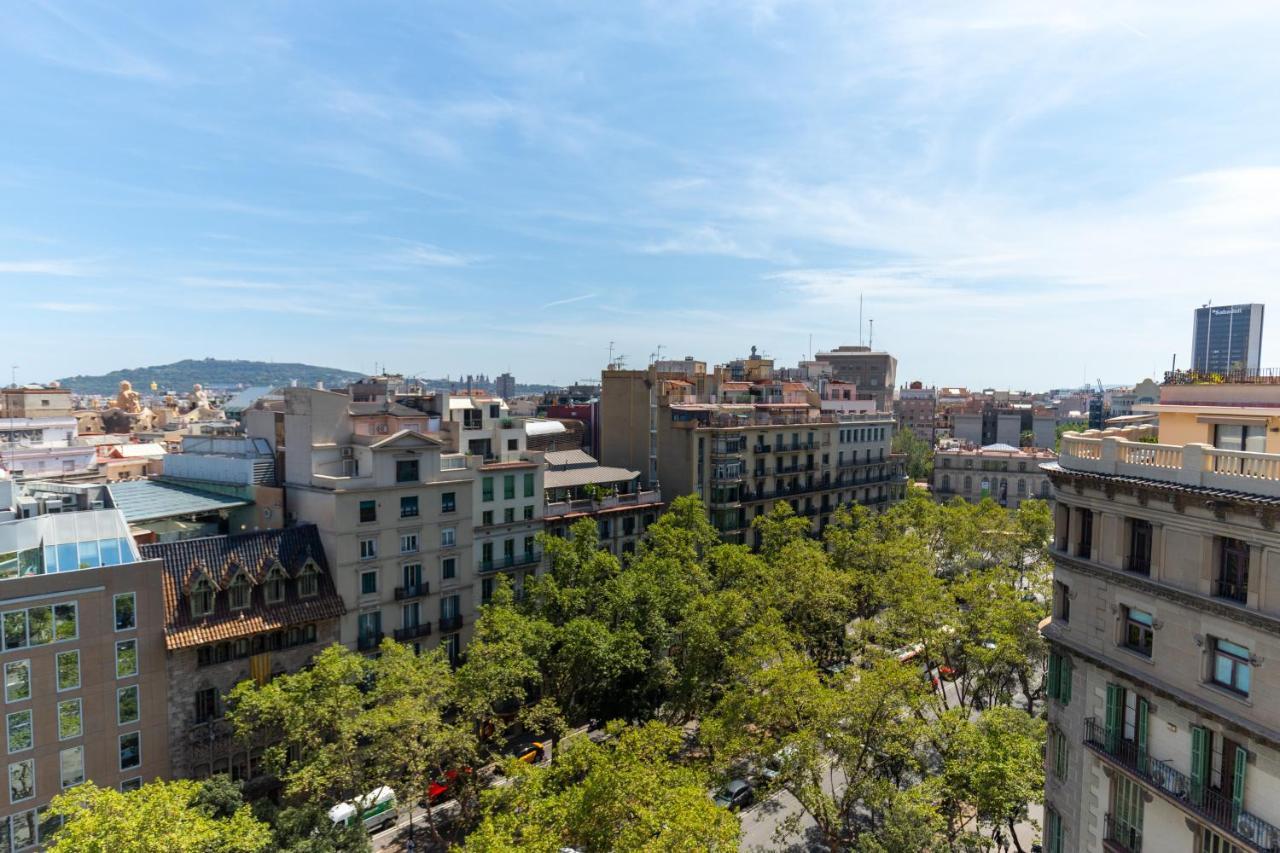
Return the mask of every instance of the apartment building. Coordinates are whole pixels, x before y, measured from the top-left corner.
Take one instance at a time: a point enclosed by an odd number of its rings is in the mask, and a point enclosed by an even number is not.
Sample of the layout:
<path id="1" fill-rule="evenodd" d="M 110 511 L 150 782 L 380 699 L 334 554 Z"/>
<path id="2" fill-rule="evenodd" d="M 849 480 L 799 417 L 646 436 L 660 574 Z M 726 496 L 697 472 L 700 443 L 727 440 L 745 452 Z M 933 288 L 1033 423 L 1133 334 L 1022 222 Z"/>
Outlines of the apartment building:
<path id="1" fill-rule="evenodd" d="M 267 440 L 277 457 L 290 522 L 315 523 L 329 561 L 333 581 L 347 611 L 342 621 L 341 642 L 362 651 L 372 651 L 386 635 L 423 649 L 441 644 L 455 661 L 474 622 L 473 498 L 477 469 L 486 457 L 451 451 L 451 432 L 442 432 L 441 413 L 424 404 L 418 409 L 365 388 L 358 403 L 348 393 L 289 387 L 279 405 L 244 413 L 248 436 Z"/>
<path id="2" fill-rule="evenodd" d="M 1049 450 L 1023 449 L 1003 444 L 995 444 L 980 448 L 964 445 L 941 446 L 935 451 L 931 489 L 936 498 L 942 502 L 957 496 L 974 503 L 988 497 L 1010 509 L 1016 509 L 1025 499 L 1051 500 L 1052 489 L 1049 477 L 1041 466 L 1057 459 L 1057 455 Z"/>
<path id="3" fill-rule="evenodd" d="M 522 590 L 525 576 L 538 570 L 542 560 L 541 550 L 537 543 L 537 536 L 543 529 L 544 500 L 543 495 L 544 464 L 541 452 L 508 451 L 502 459 L 484 464 L 478 469 L 473 488 L 472 504 L 475 513 L 473 546 L 475 587 L 473 600 L 484 603 L 492 597 L 496 576 L 505 572 L 516 590 Z"/>
<path id="4" fill-rule="evenodd" d="M 891 411 L 896 381 L 897 358 L 886 352 L 874 351 L 868 346 L 844 345 L 827 352 L 819 352 L 814 355 L 814 361 L 830 366 L 832 379 L 851 383 L 857 386 L 859 399 L 874 401 L 876 411 L 886 412 Z"/>
<path id="5" fill-rule="evenodd" d="M 119 509 L 93 509 L 73 494 L 55 508 L 51 501 L 24 502 L 23 489 L 10 478 L 0 476 L 0 624 L 3 630 L 4 705 L 7 791 L 0 801 L 0 850 L 23 850 L 42 842 L 54 827 L 41 816 L 53 796 L 85 780 L 127 790 L 151 779 L 169 777 L 163 601 L 159 582 L 160 562 L 141 558 Z"/>
<path id="6" fill-rule="evenodd" d="M 639 471 L 600 465 L 593 457 L 581 450 L 546 453 L 544 521 L 548 534 L 567 537 L 572 526 L 583 519 L 591 519 L 596 525 L 601 547 L 617 555 L 633 552 L 644 532 L 662 512 L 663 504 L 659 490 L 639 488 Z"/>
<path id="7" fill-rule="evenodd" d="M 1261 381 L 1201 385 L 1193 375 L 1170 375 L 1161 389 L 1159 404 L 1134 407 L 1158 414 L 1159 427 L 1141 426 L 1064 435 L 1060 460 L 1045 467 L 1055 487 L 1054 612 L 1043 633 L 1050 646 L 1047 679 L 1050 731 L 1046 778 L 1046 852 L 1103 850 L 1214 853 L 1280 850 L 1280 579 L 1280 385 Z"/>
<path id="8" fill-rule="evenodd" d="M 925 388 L 921 382 L 915 381 L 900 389 L 893 406 L 898 431 L 909 430 L 930 446 L 934 446 L 936 434 L 935 423 L 937 412 L 937 389 L 932 387 Z"/>
<path id="9" fill-rule="evenodd" d="M 251 782 L 262 777 L 261 761 L 266 742 L 248 744 L 236 738 L 225 716 L 225 696 L 240 682 L 251 678 L 261 684 L 274 675 L 301 670 L 322 648 L 338 641 L 345 608 L 330 575 L 323 545 L 315 525 L 227 536 L 204 537 L 140 546 L 143 558 L 162 562 L 163 621 L 167 676 L 169 767 L 176 778 L 203 778 L 224 772 L 237 781 Z"/>
<path id="10" fill-rule="evenodd" d="M 711 520 L 728 541 L 747 542 L 752 518 L 768 512 L 776 500 L 786 500 L 798 514 L 813 518 L 814 531 L 822 529 L 838 506 L 854 502 L 879 509 L 901 498 L 906 490 L 903 460 L 890 454 L 894 419 L 888 413 L 846 414 L 821 412 L 819 396 L 802 383 L 766 380 L 750 383 L 726 382 L 718 388 L 697 371 L 684 376 L 658 372 L 656 365 L 645 371 L 604 371 L 602 398 L 604 464 L 641 471 L 640 483 L 669 497 L 697 493 L 708 507 Z"/>

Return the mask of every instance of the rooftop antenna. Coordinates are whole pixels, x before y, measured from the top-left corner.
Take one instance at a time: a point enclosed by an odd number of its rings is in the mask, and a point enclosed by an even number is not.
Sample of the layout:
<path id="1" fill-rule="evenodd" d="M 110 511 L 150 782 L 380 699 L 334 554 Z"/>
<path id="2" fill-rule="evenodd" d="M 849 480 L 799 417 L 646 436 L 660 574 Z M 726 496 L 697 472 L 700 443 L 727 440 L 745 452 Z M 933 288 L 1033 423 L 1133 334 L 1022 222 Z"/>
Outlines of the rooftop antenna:
<path id="1" fill-rule="evenodd" d="M 859 346 L 861 346 L 863 342 L 863 296 L 860 292 L 859 299 Z"/>
<path id="2" fill-rule="evenodd" d="M 614 356 L 614 352 L 615 342 L 610 340 L 609 344 L 609 348 L 608 367 L 612 369 L 615 362 Z"/>
<path id="3" fill-rule="evenodd" d="M 656 361 L 660 361 L 662 353 L 663 345 L 659 344 L 656 349 Z"/>
<path id="4" fill-rule="evenodd" d="M 874 325 L 874 318 L 868 319 L 869 327 L 868 349 L 873 349 Z"/>

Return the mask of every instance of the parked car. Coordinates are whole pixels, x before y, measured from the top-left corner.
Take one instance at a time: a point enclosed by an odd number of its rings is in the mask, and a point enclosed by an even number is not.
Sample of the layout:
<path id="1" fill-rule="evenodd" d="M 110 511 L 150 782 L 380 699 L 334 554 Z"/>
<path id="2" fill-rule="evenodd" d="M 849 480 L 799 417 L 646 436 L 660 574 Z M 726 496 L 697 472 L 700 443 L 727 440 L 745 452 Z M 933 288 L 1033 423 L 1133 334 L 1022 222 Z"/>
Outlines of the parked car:
<path id="1" fill-rule="evenodd" d="M 540 742 L 533 742 L 526 748 L 520 751 L 516 756 L 518 760 L 526 763 L 535 764 L 541 762 L 545 756 L 545 751 L 544 744 Z"/>
<path id="2" fill-rule="evenodd" d="M 350 826 L 356 818 L 362 822 L 366 830 L 372 832 L 378 829 L 394 826 L 398 819 L 398 811 L 395 793 L 389 786 L 382 786 L 351 802 L 342 802 L 332 807 L 327 814 L 333 823 Z"/>
<path id="3" fill-rule="evenodd" d="M 754 798 L 754 792 L 752 786 L 744 779 L 734 779 L 728 783 L 714 796 L 714 800 L 717 805 L 735 811 L 750 805 Z"/>
<path id="4" fill-rule="evenodd" d="M 787 761 L 795 751 L 795 746 L 789 745 L 783 747 L 766 759 L 759 775 L 767 782 L 772 782 L 779 778 Z"/>
<path id="5" fill-rule="evenodd" d="M 433 806 L 452 797 L 452 792 L 460 775 L 465 774 L 469 775 L 473 772 L 471 767 L 464 767 L 461 771 L 454 769 L 447 771 L 444 776 L 432 781 L 429 786 L 427 802 L 419 804 L 425 806 Z"/>

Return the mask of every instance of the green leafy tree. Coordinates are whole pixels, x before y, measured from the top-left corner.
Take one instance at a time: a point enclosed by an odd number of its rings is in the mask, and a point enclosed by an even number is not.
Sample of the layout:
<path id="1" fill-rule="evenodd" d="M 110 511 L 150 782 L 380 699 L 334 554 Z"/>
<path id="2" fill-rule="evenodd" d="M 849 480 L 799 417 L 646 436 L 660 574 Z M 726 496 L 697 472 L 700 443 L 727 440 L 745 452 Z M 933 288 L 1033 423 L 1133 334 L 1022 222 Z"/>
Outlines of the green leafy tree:
<path id="1" fill-rule="evenodd" d="M 654 721 L 635 728 L 612 727 L 613 740 L 600 745 L 584 737 L 567 741 L 564 758 L 550 767 L 515 767 L 513 784 L 485 792 L 485 815 L 478 829 L 465 840 L 468 853 L 492 853 L 516 850 L 553 853 L 568 847 L 588 853 L 640 851 L 737 851 L 740 829 L 737 817 L 718 807 L 707 797 L 707 776 L 674 760 L 683 743 L 680 730 Z"/>
<path id="2" fill-rule="evenodd" d="M 182 780 L 171 782 L 155 781 L 127 793 L 86 783 L 54 797 L 49 806 L 48 817 L 60 817 L 64 822 L 47 849 L 56 853 L 256 853 L 267 850 L 273 845 L 269 827 L 255 818 L 248 806 L 241 805 L 225 816 L 218 813 L 227 803 L 195 781 Z"/>
<path id="3" fill-rule="evenodd" d="M 929 443 L 918 436 L 912 430 L 903 428 L 895 431 L 891 446 L 893 453 L 906 455 L 906 466 L 908 476 L 915 480 L 929 480 L 932 474 L 933 466 L 933 448 Z"/>

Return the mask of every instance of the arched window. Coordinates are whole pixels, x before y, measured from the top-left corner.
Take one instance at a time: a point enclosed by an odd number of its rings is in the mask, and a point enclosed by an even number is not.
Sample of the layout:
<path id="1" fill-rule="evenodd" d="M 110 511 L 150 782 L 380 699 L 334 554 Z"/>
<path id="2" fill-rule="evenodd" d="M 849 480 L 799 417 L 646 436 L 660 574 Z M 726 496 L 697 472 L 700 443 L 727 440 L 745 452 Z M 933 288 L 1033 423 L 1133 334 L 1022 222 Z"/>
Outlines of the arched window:
<path id="1" fill-rule="evenodd" d="M 966 494 L 972 492 L 972 477 L 967 474 L 964 478 L 963 489 Z"/>
<path id="2" fill-rule="evenodd" d="M 264 586 L 266 603 L 270 604 L 279 603 L 285 599 L 285 576 L 281 566 L 275 565 L 268 573 Z"/>
<path id="3" fill-rule="evenodd" d="M 197 619 L 212 613 L 214 606 L 214 588 L 207 578 L 201 577 L 193 586 L 190 595 L 190 605 L 192 616 Z"/>
<path id="4" fill-rule="evenodd" d="M 234 578 L 228 588 L 229 605 L 231 610 L 241 610 L 249 607 L 251 600 L 251 586 L 246 574 L 242 570 Z"/>
<path id="5" fill-rule="evenodd" d="M 303 568 L 298 577 L 298 595 L 302 598 L 312 597 L 318 594 L 318 570 L 314 563 L 308 562 Z"/>

